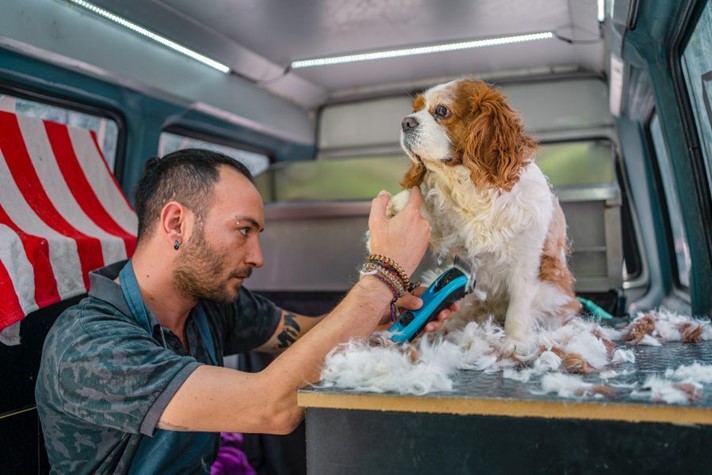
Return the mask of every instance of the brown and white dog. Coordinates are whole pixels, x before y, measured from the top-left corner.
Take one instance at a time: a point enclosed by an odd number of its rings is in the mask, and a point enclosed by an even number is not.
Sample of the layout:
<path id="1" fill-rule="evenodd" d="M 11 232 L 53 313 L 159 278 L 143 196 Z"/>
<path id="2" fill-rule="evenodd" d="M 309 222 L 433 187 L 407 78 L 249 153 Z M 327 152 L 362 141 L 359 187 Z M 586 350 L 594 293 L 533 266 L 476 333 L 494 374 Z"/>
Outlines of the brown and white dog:
<path id="1" fill-rule="evenodd" d="M 476 277 L 476 289 L 463 302 L 459 317 L 472 321 L 493 316 L 504 325 L 506 336 L 523 342 L 536 325 L 551 327 L 550 323 L 560 323 L 579 312 L 580 306 L 574 295 L 572 274 L 567 266 L 568 246 L 564 214 L 546 178 L 533 160 L 537 142 L 525 133 L 523 124 L 501 93 L 480 80 L 462 79 L 433 87 L 414 98 L 413 112 L 402 120 L 401 144 L 412 162 L 402 182 L 405 190 L 393 197 L 389 205 L 389 214 L 396 214 L 407 202 L 410 187 L 420 186 L 424 197 L 423 213 L 432 225 L 431 251 L 442 262 L 451 262 L 456 257 L 469 264 Z"/>

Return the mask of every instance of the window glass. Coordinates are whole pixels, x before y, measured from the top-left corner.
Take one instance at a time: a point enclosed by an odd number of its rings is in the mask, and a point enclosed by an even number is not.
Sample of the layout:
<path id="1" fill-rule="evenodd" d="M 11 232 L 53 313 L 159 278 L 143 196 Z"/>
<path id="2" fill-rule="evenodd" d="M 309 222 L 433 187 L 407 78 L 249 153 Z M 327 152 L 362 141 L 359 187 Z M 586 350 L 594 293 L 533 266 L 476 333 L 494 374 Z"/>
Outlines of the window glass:
<path id="1" fill-rule="evenodd" d="M 114 170 L 119 131 L 119 124 L 112 119 L 65 108 L 10 95 L 0 92 L 0 110 L 10 111 L 21 115 L 33 117 L 94 131 L 103 155 L 110 169 Z"/>
<path id="2" fill-rule="evenodd" d="M 403 155 L 329 159 L 301 162 L 292 162 L 271 170 L 273 187 L 273 198 L 277 201 L 319 201 L 342 200 L 363 200 L 373 198 L 379 191 L 384 189 L 392 193 L 397 193 L 401 188 L 399 183 L 408 168 L 409 160 Z"/>
<path id="3" fill-rule="evenodd" d="M 712 182 L 712 53 L 712 1 L 708 1 L 684 50 L 681 60 L 682 68 L 691 102 L 702 151 L 705 161 L 708 180 Z"/>
<path id="4" fill-rule="evenodd" d="M 616 182 L 611 143 L 606 140 L 595 140 L 545 144 L 541 146 L 537 154 L 536 162 L 553 185 L 558 186 L 600 184 Z"/>
<path id="5" fill-rule="evenodd" d="M 672 167 L 669 156 L 666 149 L 658 116 L 655 113 L 650 123 L 650 132 L 657 159 L 668 210 L 669 225 L 673 240 L 676 259 L 678 279 L 680 284 L 685 287 L 689 287 L 689 278 L 691 262 L 688 243 L 681 218 L 681 208 L 677 196 Z"/>
<path id="6" fill-rule="evenodd" d="M 305 162 L 294 162 L 282 164 L 269 170 L 271 180 L 264 180 L 263 196 L 279 201 L 369 200 L 383 189 L 395 194 L 401 189 L 400 182 L 410 163 L 408 158 L 401 152 L 370 156 L 329 158 Z M 544 144 L 537 152 L 537 162 L 554 186 L 585 185 L 616 182 L 610 142 L 603 140 Z"/>
<path id="7" fill-rule="evenodd" d="M 162 132 L 159 139 L 159 157 L 181 149 L 190 148 L 202 148 L 207 149 L 227 155 L 239 161 L 245 165 L 255 177 L 265 172 L 269 166 L 269 157 L 264 154 L 237 148 L 209 141 L 174 133 L 166 132 Z"/>

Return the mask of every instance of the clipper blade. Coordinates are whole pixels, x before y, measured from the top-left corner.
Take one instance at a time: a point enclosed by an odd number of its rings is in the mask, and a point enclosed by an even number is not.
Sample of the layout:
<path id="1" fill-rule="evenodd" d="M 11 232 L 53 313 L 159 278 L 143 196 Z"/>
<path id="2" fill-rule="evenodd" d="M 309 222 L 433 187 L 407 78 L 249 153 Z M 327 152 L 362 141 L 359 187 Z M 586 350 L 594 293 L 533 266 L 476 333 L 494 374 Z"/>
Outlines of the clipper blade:
<path id="1" fill-rule="evenodd" d="M 468 280 L 466 287 L 466 293 L 473 293 L 476 283 L 476 279 L 472 268 L 468 262 L 456 255 L 453 260 L 453 266 L 458 268 L 460 270 L 467 276 Z"/>

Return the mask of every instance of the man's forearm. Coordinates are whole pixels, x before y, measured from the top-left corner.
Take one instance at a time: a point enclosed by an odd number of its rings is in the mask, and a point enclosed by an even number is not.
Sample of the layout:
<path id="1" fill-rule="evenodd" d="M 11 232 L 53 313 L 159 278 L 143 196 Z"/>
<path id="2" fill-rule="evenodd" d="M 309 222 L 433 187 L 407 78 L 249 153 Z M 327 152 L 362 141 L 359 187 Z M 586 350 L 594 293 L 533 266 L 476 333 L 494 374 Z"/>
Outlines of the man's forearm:
<path id="1" fill-rule="evenodd" d="M 273 336 L 265 343 L 254 350 L 260 352 L 277 353 L 281 353 L 291 346 L 324 319 L 329 314 L 325 314 L 318 316 L 306 316 L 283 310 L 281 316 L 281 320 Z"/>
<path id="2" fill-rule="evenodd" d="M 295 389 L 318 380 L 324 358 L 336 345 L 354 337 L 366 337 L 372 333 L 381 319 L 393 296 L 388 287 L 373 276 L 367 276 L 356 284 L 343 300 L 316 326 L 276 359 L 270 366 L 286 375 L 285 377 L 292 380 Z"/>
<path id="3" fill-rule="evenodd" d="M 318 380 L 324 358 L 333 347 L 354 337 L 367 337 L 375 328 L 393 296 L 387 286 L 374 277 L 367 276 L 354 286 L 341 303 L 316 326 L 276 358 L 269 366 L 259 373 L 247 373 L 225 368 L 203 365 L 196 369 L 183 384 L 164 411 L 159 422 L 159 427 L 175 430 L 256 432 L 284 434 L 292 431 L 303 417 L 303 411 L 297 406 L 297 389 Z"/>
<path id="4" fill-rule="evenodd" d="M 365 338 L 373 332 L 395 294 L 401 294 L 408 286 L 404 280 L 397 286 L 398 276 L 384 277 L 381 272 L 377 275 L 367 275 L 356 284 L 342 302 L 314 328 L 297 340 L 260 373 L 247 373 L 204 365 L 197 368 L 178 390 L 165 409 L 161 418 L 162 425 L 200 431 L 229 431 L 275 433 L 288 433 L 297 425 L 304 414 L 297 404 L 297 389 L 318 380 L 325 356 L 337 345 L 355 337 Z M 418 188 L 413 188 L 408 203 L 395 217 L 385 217 L 389 195 L 383 191 L 372 200 L 369 224 L 371 253 L 389 257 L 388 268 L 402 269 L 405 275 L 411 275 L 424 255 L 430 236 L 430 225 L 418 212 L 422 204 L 422 197 Z"/>

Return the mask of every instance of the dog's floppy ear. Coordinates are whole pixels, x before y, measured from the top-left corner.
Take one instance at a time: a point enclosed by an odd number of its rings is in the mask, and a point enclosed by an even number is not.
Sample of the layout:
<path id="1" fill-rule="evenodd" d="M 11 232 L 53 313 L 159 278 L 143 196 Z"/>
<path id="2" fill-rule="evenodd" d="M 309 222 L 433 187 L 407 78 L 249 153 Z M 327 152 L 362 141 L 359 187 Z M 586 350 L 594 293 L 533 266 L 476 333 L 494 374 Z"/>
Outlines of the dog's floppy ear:
<path id="1" fill-rule="evenodd" d="M 427 170 L 425 166 L 421 163 L 411 163 L 400 184 L 405 189 L 409 189 L 416 186 L 420 186 L 424 179 Z"/>
<path id="2" fill-rule="evenodd" d="M 479 187 L 488 188 L 495 187 L 509 192 L 518 181 L 523 167 L 529 162 L 531 155 L 537 147 L 536 142 L 524 132 L 524 127 L 518 115 L 509 106 L 504 96 L 499 92 L 483 83 L 474 83 L 468 95 L 469 119 L 463 143 L 462 158 L 463 164 L 469 168 L 473 182 Z"/>

